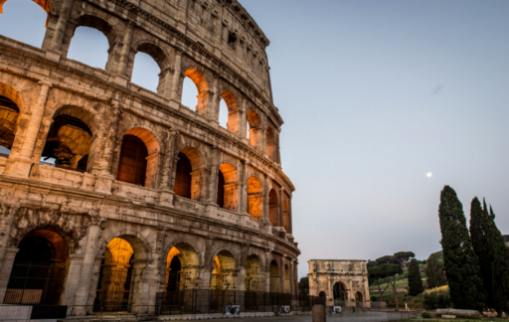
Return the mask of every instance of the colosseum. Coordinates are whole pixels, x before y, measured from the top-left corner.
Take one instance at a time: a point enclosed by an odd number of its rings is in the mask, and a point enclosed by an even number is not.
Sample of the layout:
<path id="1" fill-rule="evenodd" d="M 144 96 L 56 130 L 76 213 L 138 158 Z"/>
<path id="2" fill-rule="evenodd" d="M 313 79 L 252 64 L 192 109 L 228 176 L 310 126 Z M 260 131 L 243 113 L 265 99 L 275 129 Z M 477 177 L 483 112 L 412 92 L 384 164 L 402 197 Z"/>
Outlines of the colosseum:
<path id="1" fill-rule="evenodd" d="M 0 35 L 0 298 L 5 305 L 64 306 L 68 316 L 87 316 L 104 312 L 128 312 L 132 314 L 202 313 L 223 312 L 225 305 L 239 305 L 242 311 L 260 311 L 278 305 L 291 305 L 297 293 L 297 258 L 299 251 L 292 235 L 291 197 L 294 187 L 280 165 L 279 137 L 283 121 L 273 102 L 266 48 L 270 42 L 247 11 L 235 0 L 32 0 L 47 17 L 42 45 L 37 47 Z M 94 28 L 104 36 L 109 46 L 105 68 L 96 68 L 67 56 L 77 30 L 82 27 Z M 160 69 L 157 89 L 152 91 L 133 83 L 132 76 L 138 53 L 149 55 Z M 182 97 L 186 81 L 195 85 L 195 104 L 183 104 Z M 10 1 L 0 0 L 0 12 L 5 16 Z M 220 122 L 220 113 L 226 113 L 227 122 Z"/>

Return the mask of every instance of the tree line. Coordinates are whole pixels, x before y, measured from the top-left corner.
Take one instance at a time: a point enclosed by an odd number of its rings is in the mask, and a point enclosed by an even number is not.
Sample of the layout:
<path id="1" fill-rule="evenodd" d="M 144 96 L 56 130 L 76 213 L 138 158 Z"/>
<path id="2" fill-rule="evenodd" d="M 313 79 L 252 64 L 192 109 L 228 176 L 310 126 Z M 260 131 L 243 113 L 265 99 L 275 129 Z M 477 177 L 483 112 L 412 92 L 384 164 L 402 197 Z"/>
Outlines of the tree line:
<path id="1" fill-rule="evenodd" d="M 445 186 L 441 193 L 439 211 L 440 226 L 441 230 L 444 266 L 448 282 L 451 302 L 457 308 L 482 310 L 488 308 L 494 309 L 500 314 L 509 310 L 509 250 L 505 244 L 504 238 L 495 223 L 495 214 L 492 208 L 487 206 L 485 201 L 481 202 L 476 196 L 471 203 L 469 229 L 467 226 L 462 204 L 459 200 L 455 191 L 450 186 Z"/>

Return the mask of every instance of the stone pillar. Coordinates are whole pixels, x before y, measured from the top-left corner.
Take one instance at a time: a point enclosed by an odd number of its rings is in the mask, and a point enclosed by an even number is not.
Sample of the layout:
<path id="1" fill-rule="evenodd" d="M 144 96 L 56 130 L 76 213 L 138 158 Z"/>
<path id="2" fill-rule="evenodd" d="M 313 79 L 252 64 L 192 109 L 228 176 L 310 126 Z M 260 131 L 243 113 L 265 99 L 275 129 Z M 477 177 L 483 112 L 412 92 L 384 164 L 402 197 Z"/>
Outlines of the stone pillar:
<path id="1" fill-rule="evenodd" d="M 89 302 L 89 295 L 93 287 L 92 282 L 97 281 L 91 277 L 93 277 L 94 265 L 96 261 L 96 255 L 100 245 L 97 242 L 101 228 L 97 225 L 91 225 L 88 229 L 87 239 L 81 265 L 81 271 L 79 272 L 79 276 L 75 277 L 81 281 L 75 293 L 73 306 L 71 311 L 71 315 L 80 316 L 86 315 L 92 311 L 92 307 L 86 307 Z"/>
<path id="2" fill-rule="evenodd" d="M 117 50 L 118 52 L 117 58 L 115 55 L 109 55 L 106 70 L 107 70 L 118 76 L 122 76 L 127 79 L 131 79 L 132 70 L 134 63 L 134 57 L 130 57 L 132 53 L 131 50 L 131 46 L 133 30 L 133 23 L 129 22 L 124 30 L 124 31 L 121 43 L 117 45 L 113 44 L 110 53 L 116 54 L 115 53 Z"/>
<path id="3" fill-rule="evenodd" d="M 12 269 L 17 252 L 19 248 L 12 247 L 8 247 L 5 251 L 2 264 L 0 268 L 0 298 L 3 303 L 3 301 L 8 284 Z"/>
<path id="4" fill-rule="evenodd" d="M 33 154 L 41 126 L 46 104 L 51 84 L 44 82 L 40 82 L 41 90 L 37 101 L 35 105 L 31 107 L 29 119 L 25 114 L 23 117 L 28 123 L 23 131 L 22 144 L 20 151 L 16 154 L 15 149 L 9 156 L 9 157 L 4 174 L 12 176 L 23 177 L 28 177 L 30 173 L 33 164 L 39 160 L 34 160 L 35 156 Z"/>
<path id="5" fill-rule="evenodd" d="M 219 83 L 217 79 L 218 78 L 214 78 L 210 86 L 211 87 L 208 93 L 208 96 L 209 102 L 207 103 L 208 111 L 205 116 L 210 120 L 216 124 L 220 123 L 219 122 L 219 113 L 221 96 L 219 92 Z"/>
<path id="6" fill-rule="evenodd" d="M 248 209 L 247 210 L 248 206 L 247 204 L 248 200 L 247 191 L 247 175 L 246 162 L 243 160 L 241 160 L 240 165 L 239 183 L 240 201 L 240 207 L 239 212 L 242 214 L 246 214 Z"/>
<path id="7" fill-rule="evenodd" d="M 83 254 L 74 254 L 70 255 L 69 262 L 65 284 L 62 296 L 63 301 L 62 302 L 63 305 L 69 305 L 69 312 L 72 312 L 73 306 L 74 298 L 76 291 L 80 284 L 84 282 L 81 278 L 81 268 L 83 264 Z"/>
<path id="8" fill-rule="evenodd" d="M 174 75 L 174 70 L 168 66 L 163 66 L 160 72 L 159 77 L 159 83 L 157 89 L 157 93 L 161 96 L 167 99 L 172 99 L 173 97 L 172 92 L 173 94 L 173 85 L 172 83 Z"/>
<path id="9" fill-rule="evenodd" d="M 171 190 L 170 189 L 169 181 L 170 183 L 171 170 L 173 170 L 173 164 L 175 144 L 174 140 L 175 132 L 167 131 L 164 136 L 162 143 L 160 170 L 159 172 L 161 173 L 159 183 L 159 189 L 165 191 Z"/>
<path id="10" fill-rule="evenodd" d="M 240 104 L 239 109 L 239 136 L 244 142 L 244 143 L 248 144 L 247 129 L 247 100 L 243 99 Z"/>
<path id="11" fill-rule="evenodd" d="M 42 45 L 42 49 L 61 55 L 62 53 L 62 46 L 64 39 L 68 23 L 69 18 L 73 7 L 73 0 L 67 0 L 61 2 L 60 13 L 59 11 L 58 17 L 53 17 L 52 13 L 48 13 L 48 20 L 45 37 Z"/>
<path id="12" fill-rule="evenodd" d="M 209 175 L 207 197 L 207 202 L 211 204 L 216 204 L 218 192 L 218 177 L 220 152 L 217 148 L 213 148 L 211 152 L 210 168 Z"/>
<path id="13" fill-rule="evenodd" d="M 180 104 L 181 100 L 182 92 L 183 79 L 182 72 L 182 54 L 180 51 L 176 51 L 175 55 L 173 72 L 171 84 L 171 88 L 169 98 Z"/>
<path id="14" fill-rule="evenodd" d="M 262 183 L 263 185 L 262 191 L 263 195 L 263 208 L 262 221 L 265 225 L 269 225 L 270 224 L 269 213 L 269 196 L 270 190 L 269 192 L 268 178 L 266 174 L 264 174 Z"/>

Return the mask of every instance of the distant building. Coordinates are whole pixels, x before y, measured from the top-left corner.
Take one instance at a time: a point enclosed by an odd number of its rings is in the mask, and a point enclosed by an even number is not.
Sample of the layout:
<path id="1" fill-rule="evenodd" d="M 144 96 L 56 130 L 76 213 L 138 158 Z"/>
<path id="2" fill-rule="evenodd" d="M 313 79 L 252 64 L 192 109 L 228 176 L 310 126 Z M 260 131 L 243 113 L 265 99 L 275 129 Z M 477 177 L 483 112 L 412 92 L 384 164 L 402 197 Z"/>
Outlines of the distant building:
<path id="1" fill-rule="evenodd" d="M 367 262 L 363 260 L 320 260 L 314 259 L 308 261 L 309 292 L 311 296 L 316 296 L 325 297 L 326 305 L 330 307 L 339 305 L 340 306 L 350 308 L 369 308 L 371 305 L 369 290 L 368 279 Z"/>

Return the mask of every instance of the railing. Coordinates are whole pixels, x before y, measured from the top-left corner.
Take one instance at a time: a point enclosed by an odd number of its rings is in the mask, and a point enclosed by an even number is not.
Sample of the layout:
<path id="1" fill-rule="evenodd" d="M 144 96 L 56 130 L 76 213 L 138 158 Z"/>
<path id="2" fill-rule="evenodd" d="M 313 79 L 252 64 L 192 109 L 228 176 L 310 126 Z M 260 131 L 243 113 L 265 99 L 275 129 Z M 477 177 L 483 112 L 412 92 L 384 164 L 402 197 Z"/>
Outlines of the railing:
<path id="1" fill-rule="evenodd" d="M 295 296 L 291 294 L 262 292 L 227 290 L 191 289 L 168 293 L 157 293 L 155 314 L 162 315 L 191 314 L 201 314 L 224 313 L 227 306 L 232 306 L 239 305 L 241 312 L 272 312 L 279 313 L 282 306 L 289 306 L 294 310 L 299 310 L 306 311 L 310 310 L 313 304 L 319 303 L 323 300 L 317 297 L 301 296 Z"/>

